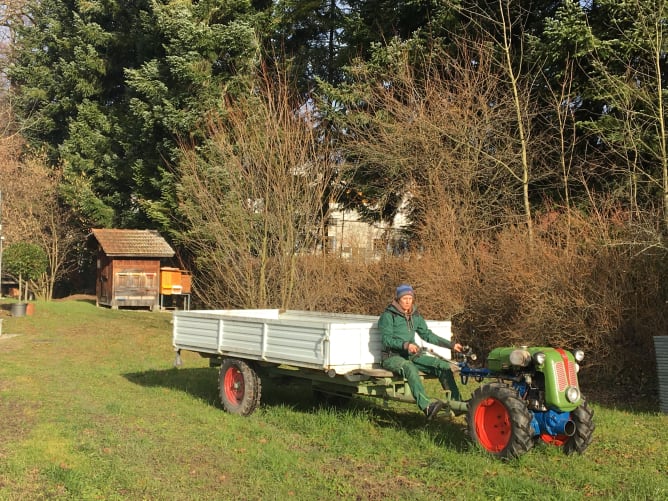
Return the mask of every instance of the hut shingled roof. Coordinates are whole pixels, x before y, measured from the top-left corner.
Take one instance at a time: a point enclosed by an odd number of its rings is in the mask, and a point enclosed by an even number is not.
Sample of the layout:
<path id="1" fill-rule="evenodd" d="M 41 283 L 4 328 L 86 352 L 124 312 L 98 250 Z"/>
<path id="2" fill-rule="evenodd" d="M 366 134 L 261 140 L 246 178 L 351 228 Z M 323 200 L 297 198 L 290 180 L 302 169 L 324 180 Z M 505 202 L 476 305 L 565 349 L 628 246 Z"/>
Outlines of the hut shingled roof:
<path id="1" fill-rule="evenodd" d="M 105 229 L 93 229 L 92 234 L 99 244 L 104 252 L 108 256 L 147 257 L 172 257 L 175 253 L 171 247 L 157 231 L 151 230 Z"/>

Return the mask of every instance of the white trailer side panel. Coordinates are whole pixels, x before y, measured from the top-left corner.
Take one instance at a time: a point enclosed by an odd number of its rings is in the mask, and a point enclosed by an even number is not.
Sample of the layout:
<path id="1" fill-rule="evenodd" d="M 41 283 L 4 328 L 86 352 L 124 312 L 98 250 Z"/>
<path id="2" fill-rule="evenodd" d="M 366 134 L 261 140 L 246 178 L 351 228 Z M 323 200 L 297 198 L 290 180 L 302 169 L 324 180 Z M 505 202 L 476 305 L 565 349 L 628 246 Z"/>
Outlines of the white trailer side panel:
<path id="1" fill-rule="evenodd" d="M 375 316 L 336 314 L 315 312 L 267 310 L 195 310 L 174 312 L 173 341 L 174 348 L 212 354 L 237 357 L 302 367 L 333 370 L 340 375 L 356 369 L 379 368 L 381 361 L 382 343 Z M 450 339 L 450 321 L 429 321 L 428 325 L 438 335 Z"/>

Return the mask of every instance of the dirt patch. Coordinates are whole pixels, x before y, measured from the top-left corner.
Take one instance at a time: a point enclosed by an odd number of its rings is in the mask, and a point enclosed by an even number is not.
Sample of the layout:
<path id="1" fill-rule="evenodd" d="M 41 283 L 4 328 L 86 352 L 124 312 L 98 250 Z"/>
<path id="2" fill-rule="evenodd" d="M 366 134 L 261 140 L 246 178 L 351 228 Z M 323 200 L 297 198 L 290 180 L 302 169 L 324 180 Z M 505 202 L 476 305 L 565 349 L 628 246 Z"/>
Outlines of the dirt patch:
<path id="1" fill-rule="evenodd" d="M 91 294 L 75 294 L 63 298 L 55 299 L 53 300 L 56 301 L 80 301 L 95 302 L 96 300 L 96 296 Z"/>
<path id="2" fill-rule="evenodd" d="M 32 406 L 10 399 L 0 399 L 0 416 L 3 416 L 0 420 L 0 436 L 7 438 L 10 437 L 12 441 L 20 440 L 27 435 L 36 419 L 36 413 L 39 406 Z M 5 444 L 0 441 L 0 460 L 4 459 L 6 453 Z"/>

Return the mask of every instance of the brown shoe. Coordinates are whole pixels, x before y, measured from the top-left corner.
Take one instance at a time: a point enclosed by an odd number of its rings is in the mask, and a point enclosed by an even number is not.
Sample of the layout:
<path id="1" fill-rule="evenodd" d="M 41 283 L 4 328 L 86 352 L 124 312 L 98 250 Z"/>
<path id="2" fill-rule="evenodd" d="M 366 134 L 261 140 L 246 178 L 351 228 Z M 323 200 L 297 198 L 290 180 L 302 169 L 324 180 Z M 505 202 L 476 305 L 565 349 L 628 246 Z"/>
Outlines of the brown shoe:
<path id="1" fill-rule="evenodd" d="M 427 418 L 427 420 L 431 420 L 443 407 L 445 403 L 439 400 L 436 400 L 428 405 L 428 406 L 424 411 L 425 414 Z"/>

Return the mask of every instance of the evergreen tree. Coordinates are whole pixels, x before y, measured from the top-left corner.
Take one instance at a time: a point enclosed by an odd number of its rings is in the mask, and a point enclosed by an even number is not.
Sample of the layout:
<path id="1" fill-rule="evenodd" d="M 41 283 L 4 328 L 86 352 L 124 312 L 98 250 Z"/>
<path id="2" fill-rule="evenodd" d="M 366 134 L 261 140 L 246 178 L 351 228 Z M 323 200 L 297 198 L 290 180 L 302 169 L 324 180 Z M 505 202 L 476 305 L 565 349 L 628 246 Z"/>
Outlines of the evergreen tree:
<path id="1" fill-rule="evenodd" d="M 342 68 L 347 59 L 346 43 L 344 39 L 348 21 L 348 2 L 332 0 L 277 0 L 267 12 L 267 20 L 264 31 L 265 39 L 263 43 L 266 61 L 277 68 L 290 68 L 290 77 L 305 94 L 313 90 L 315 80 L 320 79 L 332 83 L 340 81 L 342 77 Z"/>
<path id="2" fill-rule="evenodd" d="M 151 50 L 138 35 L 137 21 L 149 7 L 149 2 L 85 2 L 44 0 L 28 3 L 30 22 L 17 26 L 15 59 L 9 72 L 15 96 L 16 110 L 23 122 L 23 129 L 32 146 L 38 148 L 46 147 L 52 164 L 63 163 L 66 182 L 62 189 L 67 201 L 79 210 L 83 225 L 109 226 L 117 222 L 116 214 L 121 212 L 132 197 L 131 177 L 126 167 L 126 155 L 119 134 L 123 129 L 126 104 L 125 96 L 124 69 L 142 59 L 146 50 Z"/>
<path id="3" fill-rule="evenodd" d="M 174 204 L 174 182 L 172 166 L 178 161 L 180 144 L 196 145 L 202 140 L 208 114 L 220 110 L 227 94 L 233 94 L 243 87 L 238 85 L 256 68 L 258 48 L 254 28 L 254 17 L 249 3 L 244 1 L 232 2 L 209 1 L 196 3 L 171 2 L 155 7 L 150 23 L 165 52 L 143 62 L 140 67 L 126 70 L 127 83 L 130 90 L 128 103 L 131 120 L 128 124 L 126 142 L 131 159 L 132 176 L 138 188 L 138 202 L 150 219 L 169 232 L 172 223 Z"/>
<path id="4" fill-rule="evenodd" d="M 370 58 L 372 48 L 386 45 L 394 39 L 401 40 L 407 40 L 413 38 L 417 35 L 425 40 L 434 41 L 448 36 L 455 27 L 454 23 L 456 19 L 454 7 L 445 2 L 430 0 L 397 1 L 387 0 L 350 0 L 350 29 L 346 35 L 347 42 L 351 48 L 350 53 L 366 60 Z"/>
<path id="5" fill-rule="evenodd" d="M 36 147 L 47 146 L 51 163 L 63 163 L 65 184 L 63 190 L 67 200 L 79 210 L 83 225 L 131 227 L 169 225 L 170 182 L 169 165 L 175 161 L 179 141 L 189 141 L 203 117 L 233 86 L 233 77 L 251 69 L 255 51 L 252 10 L 249 2 L 241 0 L 236 2 L 125 1 L 69 1 L 41 0 L 28 3 L 29 22 L 17 27 L 15 59 L 9 72 L 18 112 L 30 143 Z"/>

